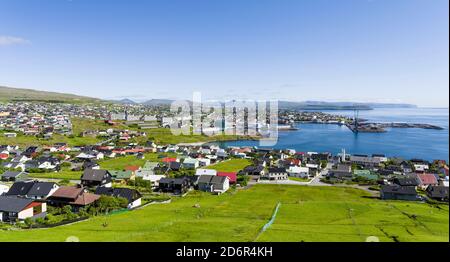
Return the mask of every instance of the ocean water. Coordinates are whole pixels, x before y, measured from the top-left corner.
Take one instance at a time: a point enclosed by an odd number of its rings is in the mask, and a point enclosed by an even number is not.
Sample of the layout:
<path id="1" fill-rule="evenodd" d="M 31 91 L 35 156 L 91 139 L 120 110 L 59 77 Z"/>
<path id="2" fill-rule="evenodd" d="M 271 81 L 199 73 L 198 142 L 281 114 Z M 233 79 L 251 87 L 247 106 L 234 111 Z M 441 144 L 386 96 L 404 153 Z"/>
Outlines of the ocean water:
<path id="1" fill-rule="evenodd" d="M 440 159 L 449 160 L 449 109 L 425 108 L 390 109 L 377 109 L 359 112 L 359 117 L 364 118 L 371 122 L 393 122 L 422 123 L 431 124 L 443 127 L 445 130 L 434 130 L 414 128 L 394 128 L 388 129 L 386 133 L 361 133 L 355 134 L 349 130 L 346 126 L 342 126 L 330 124 L 298 124 L 299 131 L 289 131 L 279 132 L 279 136 L 277 145 L 270 148 L 281 149 L 294 149 L 300 152 L 330 152 L 334 154 L 341 152 L 341 149 L 345 149 L 347 153 L 354 154 L 384 154 L 390 157 L 401 157 L 407 159 L 417 158 L 429 160 Z M 234 146 L 259 146 L 258 141 L 233 141 L 218 143 L 221 147 Z M 327 113 L 354 116 L 354 111 L 326 111 Z"/>

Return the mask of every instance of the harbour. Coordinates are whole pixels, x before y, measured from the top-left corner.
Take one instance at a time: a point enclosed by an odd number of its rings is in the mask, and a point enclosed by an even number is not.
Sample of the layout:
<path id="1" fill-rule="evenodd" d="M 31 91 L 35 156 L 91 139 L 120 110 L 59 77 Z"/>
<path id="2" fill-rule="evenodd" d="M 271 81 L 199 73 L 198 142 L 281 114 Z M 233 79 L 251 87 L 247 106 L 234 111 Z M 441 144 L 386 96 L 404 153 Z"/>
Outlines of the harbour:
<path id="1" fill-rule="evenodd" d="M 449 160 L 448 146 L 449 142 L 449 134 L 448 127 L 449 120 L 448 109 L 430 109 L 418 108 L 416 109 L 377 109 L 369 111 L 361 111 L 360 117 L 366 119 L 368 123 L 381 123 L 387 132 L 352 132 L 347 125 L 334 122 L 330 123 L 297 122 L 293 124 L 298 130 L 286 132 L 279 132 L 278 143 L 272 148 L 281 149 L 291 148 L 301 152 L 306 151 L 339 153 L 344 147 L 349 153 L 362 154 L 383 154 L 393 157 L 399 157 L 407 159 L 418 158 L 429 160 L 438 159 Z M 232 146 L 259 146 L 259 141 L 235 141 L 217 143 L 223 147 Z M 326 112 L 350 117 L 354 115 L 352 111 Z M 399 126 L 409 128 L 398 128 L 396 123 L 404 123 Z M 421 123 L 421 128 L 417 127 L 415 123 Z M 427 128 L 430 126 L 437 126 L 442 128 Z"/>

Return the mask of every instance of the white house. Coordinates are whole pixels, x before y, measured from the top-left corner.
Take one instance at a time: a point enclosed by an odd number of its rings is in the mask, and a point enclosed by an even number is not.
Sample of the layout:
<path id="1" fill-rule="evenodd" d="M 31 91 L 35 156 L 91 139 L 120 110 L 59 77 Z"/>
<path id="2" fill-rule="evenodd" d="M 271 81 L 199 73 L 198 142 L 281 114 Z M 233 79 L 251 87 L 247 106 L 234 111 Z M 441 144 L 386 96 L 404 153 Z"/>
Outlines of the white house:
<path id="1" fill-rule="evenodd" d="M 208 192 L 219 194 L 226 192 L 229 188 L 229 178 L 226 176 L 219 176 L 205 175 L 201 175 L 198 180 L 198 186 L 199 190 L 203 191 Z"/>
<path id="2" fill-rule="evenodd" d="M 211 163 L 211 159 L 207 158 L 201 158 L 203 159 L 198 159 L 199 163 L 199 166 L 209 166 Z"/>
<path id="3" fill-rule="evenodd" d="M 82 152 L 76 156 L 76 158 L 83 159 L 98 159 L 96 160 L 102 159 L 104 158 L 104 154 L 100 152 L 90 152 L 88 153 Z"/>
<path id="4" fill-rule="evenodd" d="M 269 168 L 268 172 L 263 176 L 270 180 L 287 180 L 288 178 L 288 173 L 285 168 Z"/>
<path id="5" fill-rule="evenodd" d="M 319 169 L 319 165 L 317 164 L 306 164 L 306 167 L 312 169 Z"/>
<path id="6" fill-rule="evenodd" d="M 307 178 L 309 175 L 309 169 L 308 167 L 304 167 L 293 166 L 289 167 L 288 172 L 289 176 L 303 178 Z"/>
<path id="7" fill-rule="evenodd" d="M 0 184 L 0 196 L 5 193 L 9 191 L 9 186 L 2 184 Z"/>
<path id="8" fill-rule="evenodd" d="M 47 206 L 45 202 L 37 202 L 31 199 L 19 198 L 0 196 L 0 222 L 14 221 L 18 220 L 22 221 L 28 218 L 38 218 L 45 217 L 47 210 Z"/>
<path id="9" fill-rule="evenodd" d="M 4 136 L 8 138 L 13 138 L 17 137 L 17 133 L 4 133 Z"/>
<path id="10" fill-rule="evenodd" d="M 199 161 L 196 159 L 191 158 L 188 158 L 184 159 L 183 163 L 183 167 L 189 169 L 195 169 L 199 167 Z"/>
<path id="11" fill-rule="evenodd" d="M 28 158 L 28 157 L 24 155 L 19 155 L 21 156 L 17 156 L 10 162 L 17 162 L 24 163 L 28 161 L 29 160 L 31 160 L 31 158 Z"/>
<path id="12" fill-rule="evenodd" d="M 197 168 L 195 176 L 196 174 L 197 176 L 204 175 L 210 175 L 215 176 L 217 175 L 217 171 L 212 169 L 198 169 Z"/>
<path id="13" fill-rule="evenodd" d="M 428 170 L 429 168 L 430 167 L 426 164 L 414 164 L 414 167 L 415 171 L 420 172 L 424 172 Z"/>
<path id="14" fill-rule="evenodd" d="M 53 169 L 57 167 L 58 166 L 53 163 L 49 161 L 43 161 L 45 162 L 40 163 L 38 167 L 38 168 L 43 169 Z"/>
<path id="15" fill-rule="evenodd" d="M 136 177 L 139 177 L 143 179 L 144 180 L 149 181 L 151 182 L 153 187 L 157 187 L 159 186 L 159 182 L 161 179 L 167 177 L 164 175 L 155 175 L 153 171 L 147 170 L 140 170 L 136 171 Z"/>

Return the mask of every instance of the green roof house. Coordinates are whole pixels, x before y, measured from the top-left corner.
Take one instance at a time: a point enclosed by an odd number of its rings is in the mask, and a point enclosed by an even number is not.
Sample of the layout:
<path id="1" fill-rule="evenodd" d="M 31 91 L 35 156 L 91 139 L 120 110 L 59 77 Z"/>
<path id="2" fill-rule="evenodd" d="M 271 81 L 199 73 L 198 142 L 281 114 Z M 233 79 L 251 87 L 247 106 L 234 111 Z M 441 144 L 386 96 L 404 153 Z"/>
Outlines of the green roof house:
<path id="1" fill-rule="evenodd" d="M 128 180 L 132 178 L 133 172 L 129 170 L 124 171 L 112 170 L 108 170 L 114 180 Z"/>
<path id="2" fill-rule="evenodd" d="M 153 162 L 147 161 L 142 168 L 142 170 L 151 171 L 153 171 L 157 166 L 158 168 L 159 164 L 158 162 Z"/>
<path id="3" fill-rule="evenodd" d="M 368 180 L 377 180 L 378 178 L 379 177 L 375 174 L 374 174 L 369 170 L 355 170 L 354 169 L 353 174 L 355 177 L 359 177 L 364 178 Z"/>

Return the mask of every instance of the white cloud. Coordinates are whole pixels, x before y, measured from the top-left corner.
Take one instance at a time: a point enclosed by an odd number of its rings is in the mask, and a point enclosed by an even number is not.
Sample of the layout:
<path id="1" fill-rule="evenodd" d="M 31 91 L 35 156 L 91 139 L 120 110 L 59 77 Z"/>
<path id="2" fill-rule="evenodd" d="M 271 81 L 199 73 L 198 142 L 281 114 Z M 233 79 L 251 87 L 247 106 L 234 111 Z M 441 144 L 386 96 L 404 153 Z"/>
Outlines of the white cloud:
<path id="1" fill-rule="evenodd" d="M 31 42 L 27 40 L 19 37 L 8 36 L 4 36 L 0 35 L 0 46 L 18 45 L 25 44 L 27 44 Z"/>

